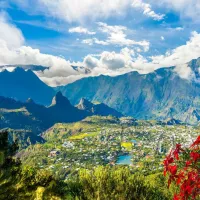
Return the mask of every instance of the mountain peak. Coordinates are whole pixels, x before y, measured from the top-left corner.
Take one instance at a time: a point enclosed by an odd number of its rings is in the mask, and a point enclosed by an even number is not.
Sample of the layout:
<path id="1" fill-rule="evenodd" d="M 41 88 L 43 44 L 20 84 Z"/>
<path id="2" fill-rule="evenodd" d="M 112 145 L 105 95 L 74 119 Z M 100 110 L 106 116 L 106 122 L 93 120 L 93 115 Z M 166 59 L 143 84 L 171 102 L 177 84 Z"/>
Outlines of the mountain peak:
<path id="1" fill-rule="evenodd" d="M 34 99 L 28 98 L 26 102 L 27 103 L 31 104 L 35 104 L 36 103 L 32 100 Z"/>
<path id="2" fill-rule="evenodd" d="M 79 104 L 77 106 L 78 109 L 82 110 L 86 110 L 90 109 L 95 105 L 91 103 L 91 102 L 84 98 L 81 98 Z"/>
<path id="3" fill-rule="evenodd" d="M 10 72 L 6 69 L 4 69 L 0 72 L 3 73 L 8 73 Z"/>
<path id="4" fill-rule="evenodd" d="M 24 69 L 20 67 L 16 67 L 12 72 L 19 73 L 25 72 L 25 70 Z"/>
<path id="5" fill-rule="evenodd" d="M 55 96 L 53 98 L 51 106 L 55 106 L 55 105 L 59 106 L 63 106 L 70 105 L 71 107 L 71 105 L 68 99 L 62 95 L 63 94 L 59 91 L 60 92 L 57 92 Z"/>

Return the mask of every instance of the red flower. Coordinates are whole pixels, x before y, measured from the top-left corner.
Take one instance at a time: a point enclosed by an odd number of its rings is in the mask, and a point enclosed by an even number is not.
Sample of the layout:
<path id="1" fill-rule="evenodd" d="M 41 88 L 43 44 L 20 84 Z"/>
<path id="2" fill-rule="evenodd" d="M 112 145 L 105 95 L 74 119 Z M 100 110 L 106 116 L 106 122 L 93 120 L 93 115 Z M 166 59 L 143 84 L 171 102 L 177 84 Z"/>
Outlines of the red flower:
<path id="1" fill-rule="evenodd" d="M 179 154 L 181 150 L 182 152 L 181 144 L 176 144 L 176 147 L 173 153 L 174 157 L 178 160 L 179 160 Z"/>
<path id="2" fill-rule="evenodd" d="M 177 184 L 178 186 L 184 178 L 185 176 L 184 177 L 184 172 L 180 172 L 177 176 L 178 177 L 176 182 Z"/>
<path id="3" fill-rule="evenodd" d="M 171 151 L 170 153 L 163 162 L 164 166 L 165 166 L 164 175 L 165 177 L 166 175 L 166 173 L 169 169 L 170 164 L 173 163 L 174 160 L 171 154 Z"/>
<path id="4" fill-rule="evenodd" d="M 185 166 L 188 167 L 189 167 L 192 162 L 190 159 L 188 162 L 187 160 Z"/>
<path id="5" fill-rule="evenodd" d="M 174 196 L 173 200 L 180 200 L 178 195 L 174 195 Z"/>
<path id="6" fill-rule="evenodd" d="M 180 144 L 177 144 L 175 150 L 168 155 L 164 161 L 164 165 L 165 167 L 164 172 L 165 176 L 167 172 L 169 173 L 168 186 L 169 187 L 172 182 L 174 182 L 179 186 L 180 192 L 179 194 L 175 194 L 173 200 L 183 200 L 196 199 L 200 194 L 200 167 L 199 163 L 200 159 L 200 137 L 199 135 L 195 142 L 191 145 L 191 147 L 185 150 L 182 149 Z M 186 158 L 188 158 L 188 154 L 190 155 L 189 159 Z M 179 159 L 179 156 L 181 156 L 181 159 Z"/>
<path id="7" fill-rule="evenodd" d="M 198 160 L 199 158 L 200 160 L 200 154 L 196 152 L 191 152 L 190 155 L 190 157 L 194 160 L 195 164 Z"/>
<path id="8" fill-rule="evenodd" d="M 175 175 L 177 172 L 177 166 L 175 165 L 173 166 L 169 166 L 168 169 L 169 167 L 169 172 L 173 175 Z"/>
<path id="9" fill-rule="evenodd" d="M 193 147 L 200 144 L 200 135 L 199 135 L 195 142 L 190 146 Z"/>

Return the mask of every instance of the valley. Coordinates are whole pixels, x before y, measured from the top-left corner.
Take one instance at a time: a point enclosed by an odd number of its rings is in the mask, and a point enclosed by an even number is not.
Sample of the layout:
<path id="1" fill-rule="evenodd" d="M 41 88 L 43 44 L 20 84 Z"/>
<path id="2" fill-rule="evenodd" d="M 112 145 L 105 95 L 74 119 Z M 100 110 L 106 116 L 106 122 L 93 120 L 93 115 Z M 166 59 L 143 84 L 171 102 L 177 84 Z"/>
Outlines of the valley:
<path id="1" fill-rule="evenodd" d="M 0 200 L 200 200 L 200 19 L 200 0 L 73 0 L 0 0 Z"/>
<path id="2" fill-rule="evenodd" d="M 160 172 L 163 170 L 163 160 L 166 154 L 174 147 L 176 143 L 180 143 L 187 147 L 193 142 L 200 132 L 200 127 L 195 127 L 184 125 L 180 125 L 176 124 L 172 125 L 160 124 L 155 121 L 137 121 L 131 124 L 121 123 L 126 119 L 122 118 L 120 119 L 109 116 L 107 117 L 93 116 L 87 118 L 82 121 L 70 124 L 56 124 L 46 131 L 42 133 L 42 137 L 47 141 L 43 144 L 30 145 L 27 149 L 21 151 L 18 155 L 22 160 L 24 165 L 30 165 L 40 169 L 49 169 L 60 179 L 67 179 L 72 178 L 80 170 L 84 168 L 90 170 L 98 166 L 108 166 L 123 165 L 123 162 L 118 162 L 121 156 L 129 156 L 129 162 L 124 164 L 135 172 L 141 172 L 145 174 Z"/>

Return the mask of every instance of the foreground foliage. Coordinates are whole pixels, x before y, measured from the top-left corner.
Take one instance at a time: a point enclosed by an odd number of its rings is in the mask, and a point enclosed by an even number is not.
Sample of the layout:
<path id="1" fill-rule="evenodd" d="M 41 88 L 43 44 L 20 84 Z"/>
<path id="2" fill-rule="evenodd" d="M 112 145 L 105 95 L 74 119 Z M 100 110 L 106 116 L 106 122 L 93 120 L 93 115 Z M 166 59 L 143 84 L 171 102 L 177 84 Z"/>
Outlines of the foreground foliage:
<path id="1" fill-rule="evenodd" d="M 153 176 L 145 176 L 137 174 L 133 174 L 131 170 L 127 167 L 109 167 L 111 166 L 104 167 L 100 166 L 95 168 L 92 170 L 81 169 L 75 176 L 65 181 L 56 180 L 50 172 L 44 169 L 37 169 L 30 167 L 22 167 L 21 163 L 19 159 L 14 159 L 13 156 L 17 148 L 17 143 L 9 144 L 8 141 L 8 134 L 5 132 L 0 133 L 1 152 L 0 179 L 0 199 L 35 199 L 39 200 L 46 199 L 59 199 L 92 200 L 96 199 L 103 200 L 152 200 L 166 200 L 172 197 L 169 193 L 164 191 L 166 184 L 161 174 L 156 174 Z M 157 178 L 157 182 L 153 181 Z"/>
<path id="2" fill-rule="evenodd" d="M 200 199 L 200 135 L 196 140 L 189 148 L 183 149 L 180 144 L 177 144 L 175 150 L 171 151 L 164 161 L 165 171 L 164 170 L 164 175 L 168 174 L 169 175 L 168 186 L 170 186 L 172 182 L 175 182 L 178 187 L 178 191 L 174 196 L 174 200 L 181 200 L 196 199 Z"/>

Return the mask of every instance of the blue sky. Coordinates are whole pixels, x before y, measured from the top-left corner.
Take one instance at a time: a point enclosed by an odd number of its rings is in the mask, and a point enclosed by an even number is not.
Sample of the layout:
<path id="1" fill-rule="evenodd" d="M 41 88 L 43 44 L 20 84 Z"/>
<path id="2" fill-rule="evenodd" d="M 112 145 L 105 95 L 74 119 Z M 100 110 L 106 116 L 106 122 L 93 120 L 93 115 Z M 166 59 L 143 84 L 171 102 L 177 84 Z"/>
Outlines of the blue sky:
<path id="1" fill-rule="evenodd" d="M 91 75 L 107 74 L 112 75 L 116 75 L 136 70 L 142 73 L 146 73 L 161 67 L 165 67 L 173 65 L 183 65 L 192 59 L 200 56 L 199 38 L 200 28 L 200 4 L 199 0 L 161 0 L 158 2 L 151 0 L 76 0 L 60 0 L 56 1 L 46 0 L 0 0 L 0 7 L 1 12 L 0 19 L 2 30 L 0 30 L 0 41 L 2 41 L 6 50 L 2 48 L 0 49 L 3 59 L 0 55 L 0 64 L 38 64 L 50 67 L 50 70 L 43 72 L 37 72 L 37 74 L 42 80 L 51 85 L 65 84 L 83 77 L 84 73 L 80 70 L 78 74 L 71 69 L 69 65 L 83 66 L 91 70 Z M 8 35 L 13 32 L 14 38 Z M 182 71 L 189 71 L 184 68 Z"/>

